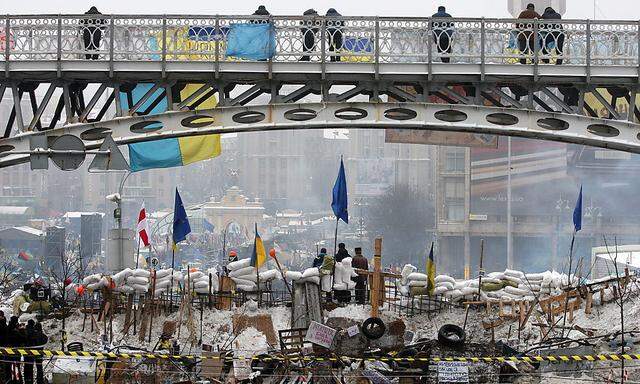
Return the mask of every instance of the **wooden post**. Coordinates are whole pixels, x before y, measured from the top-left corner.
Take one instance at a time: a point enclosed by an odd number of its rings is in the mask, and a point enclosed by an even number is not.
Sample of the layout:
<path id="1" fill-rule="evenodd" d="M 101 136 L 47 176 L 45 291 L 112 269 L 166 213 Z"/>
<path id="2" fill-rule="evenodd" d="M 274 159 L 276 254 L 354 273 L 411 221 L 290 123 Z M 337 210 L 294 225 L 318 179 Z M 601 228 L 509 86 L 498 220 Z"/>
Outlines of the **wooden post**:
<path id="1" fill-rule="evenodd" d="M 374 242 L 374 265 L 373 280 L 371 290 L 371 317 L 379 317 L 379 306 L 380 302 L 379 299 L 380 289 L 381 263 L 382 238 L 376 238 Z"/>
<path id="2" fill-rule="evenodd" d="M 481 296 L 481 291 L 482 277 L 484 273 L 483 266 L 484 246 L 484 239 L 481 239 L 480 248 L 479 272 L 478 287 L 478 300 L 480 300 Z"/>

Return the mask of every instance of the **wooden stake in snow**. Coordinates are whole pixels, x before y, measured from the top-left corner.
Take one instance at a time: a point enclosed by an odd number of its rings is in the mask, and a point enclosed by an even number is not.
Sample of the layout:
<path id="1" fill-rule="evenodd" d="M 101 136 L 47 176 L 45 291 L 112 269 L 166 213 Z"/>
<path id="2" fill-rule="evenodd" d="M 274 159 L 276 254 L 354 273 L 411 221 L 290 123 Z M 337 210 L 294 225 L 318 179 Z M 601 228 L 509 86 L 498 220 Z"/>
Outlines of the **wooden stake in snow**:
<path id="1" fill-rule="evenodd" d="M 379 317 L 380 292 L 381 272 L 381 258 L 382 242 L 382 238 L 376 238 L 374 242 L 374 265 L 373 280 L 371 286 L 371 317 Z"/>

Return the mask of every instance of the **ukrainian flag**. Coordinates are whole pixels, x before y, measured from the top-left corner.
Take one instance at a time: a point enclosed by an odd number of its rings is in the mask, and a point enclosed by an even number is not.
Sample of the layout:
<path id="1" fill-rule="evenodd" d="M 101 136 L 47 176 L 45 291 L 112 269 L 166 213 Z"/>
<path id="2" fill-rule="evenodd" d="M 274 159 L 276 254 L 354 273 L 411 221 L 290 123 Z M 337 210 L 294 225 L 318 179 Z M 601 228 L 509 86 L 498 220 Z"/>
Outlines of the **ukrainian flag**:
<path id="1" fill-rule="evenodd" d="M 221 152 L 220 134 L 165 139 L 139 143 L 129 145 L 129 157 L 131 170 L 134 172 L 148 169 L 178 167 L 219 156 Z M 147 114 L 159 114 L 167 111 L 167 101 L 162 89 L 158 89 L 139 110 Z M 137 85 L 132 91 L 130 95 L 123 93 L 121 98 L 124 108 L 128 108 L 137 102 L 154 85 L 145 83 Z M 201 86 L 197 84 L 188 84 L 180 93 L 181 100 L 186 99 Z M 213 109 L 217 104 L 217 99 L 213 95 L 195 109 Z"/>
<path id="2" fill-rule="evenodd" d="M 255 226 L 255 237 L 253 253 L 251 258 L 250 265 L 258 269 L 266 262 L 266 253 L 264 245 L 262 240 L 257 230 L 257 223 Z"/>
<path id="3" fill-rule="evenodd" d="M 434 244 L 432 241 L 430 252 L 427 261 L 426 270 L 427 278 L 428 276 L 427 283 L 427 288 L 429 296 L 433 296 L 435 288 L 435 283 L 436 267 L 434 257 Z"/>

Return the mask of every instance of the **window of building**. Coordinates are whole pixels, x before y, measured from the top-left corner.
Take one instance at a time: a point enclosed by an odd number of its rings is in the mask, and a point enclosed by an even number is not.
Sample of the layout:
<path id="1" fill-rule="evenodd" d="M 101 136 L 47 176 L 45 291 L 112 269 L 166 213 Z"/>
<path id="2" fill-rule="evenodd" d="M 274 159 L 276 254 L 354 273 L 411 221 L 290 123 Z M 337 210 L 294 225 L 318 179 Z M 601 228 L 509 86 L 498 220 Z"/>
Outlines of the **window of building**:
<path id="1" fill-rule="evenodd" d="M 458 221 L 456 222 L 464 221 L 464 202 L 446 202 L 446 216 L 448 221 Z"/>
<path id="2" fill-rule="evenodd" d="M 465 170 L 465 148 L 448 148 L 445 154 L 445 171 L 450 172 L 463 173 Z"/>

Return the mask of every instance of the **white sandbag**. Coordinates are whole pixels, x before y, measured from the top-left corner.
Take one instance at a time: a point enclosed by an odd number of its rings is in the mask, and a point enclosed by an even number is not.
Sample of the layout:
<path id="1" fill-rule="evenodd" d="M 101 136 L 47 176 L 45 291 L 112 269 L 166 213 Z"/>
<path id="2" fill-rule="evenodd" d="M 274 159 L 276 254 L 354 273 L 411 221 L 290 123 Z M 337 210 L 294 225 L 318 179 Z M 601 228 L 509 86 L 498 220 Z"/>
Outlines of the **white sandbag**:
<path id="1" fill-rule="evenodd" d="M 146 285 L 149 283 L 149 279 L 145 277 L 132 275 L 126 279 L 126 285 L 132 286 L 137 284 L 138 285 Z"/>
<path id="2" fill-rule="evenodd" d="M 347 290 L 347 284 L 345 283 L 336 283 L 333 285 L 333 289 L 338 290 Z"/>
<path id="3" fill-rule="evenodd" d="M 193 290 L 197 293 L 202 294 L 208 294 L 209 292 L 209 291 L 208 287 L 202 287 L 200 288 L 196 288 Z"/>
<path id="4" fill-rule="evenodd" d="M 476 288 L 469 287 L 465 287 L 461 289 L 462 294 L 466 296 L 473 295 L 478 293 L 478 289 Z"/>
<path id="5" fill-rule="evenodd" d="M 410 264 L 405 264 L 401 272 L 401 280 L 400 280 L 402 285 L 406 285 L 408 281 L 408 276 L 412 273 L 416 272 L 417 268 L 414 266 Z"/>
<path id="6" fill-rule="evenodd" d="M 321 277 L 321 290 L 324 292 L 330 292 L 331 290 L 331 275 L 325 275 Z"/>
<path id="7" fill-rule="evenodd" d="M 409 274 L 407 278 L 407 281 L 426 281 L 428 280 L 428 276 L 426 274 L 417 272 L 412 272 L 414 273 Z"/>
<path id="8" fill-rule="evenodd" d="M 454 289 L 460 289 L 467 288 L 468 286 L 468 282 L 466 281 L 456 281 L 456 283 L 454 285 Z"/>
<path id="9" fill-rule="evenodd" d="M 276 270 L 269 270 L 259 273 L 260 281 L 270 281 L 274 279 L 278 278 L 279 274 L 280 273 Z"/>
<path id="10" fill-rule="evenodd" d="M 518 285 L 522 283 L 522 279 L 521 279 L 518 277 L 514 277 L 509 275 L 505 275 L 504 279 L 502 280 L 506 280 L 514 283 Z"/>
<path id="11" fill-rule="evenodd" d="M 204 273 L 200 271 L 195 271 L 193 272 L 189 272 L 187 275 L 188 278 L 192 281 L 194 281 L 204 276 Z"/>
<path id="12" fill-rule="evenodd" d="M 298 271 L 286 271 L 285 273 L 285 277 L 287 280 L 294 281 L 300 280 L 302 277 L 302 273 Z"/>
<path id="13" fill-rule="evenodd" d="M 250 258 L 244 258 L 246 259 L 241 259 L 230 263 L 227 265 L 227 269 L 231 271 L 235 271 L 240 269 L 245 268 L 250 266 L 251 260 Z"/>
<path id="14" fill-rule="evenodd" d="M 103 286 L 107 288 L 111 287 L 111 281 L 108 277 L 104 276 L 103 276 L 100 281 L 100 282 Z"/>
<path id="15" fill-rule="evenodd" d="M 435 277 L 435 283 L 442 283 L 447 282 L 453 284 L 455 284 L 455 280 L 454 278 L 447 275 L 439 275 Z"/>
<path id="16" fill-rule="evenodd" d="M 524 276 L 523 272 L 515 270 L 507 269 L 504 272 L 505 276 L 515 277 L 520 279 L 524 277 Z"/>
<path id="17" fill-rule="evenodd" d="M 351 281 L 349 282 L 347 282 L 347 288 L 348 290 L 352 290 L 355 289 L 356 283 L 357 282 Z"/>
<path id="18" fill-rule="evenodd" d="M 529 292 L 530 291 L 518 288 L 516 288 L 511 286 L 507 286 L 504 288 L 504 292 L 510 294 L 510 295 L 519 296 L 519 297 L 527 295 Z"/>
<path id="19" fill-rule="evenodd" d="M 427 285 L 427 281 L 415 280 L 411 280 L 408 284 L 409 287 L 424 287 Z M 445 290 L 446 292 L 446 289 Z"/>
<path id="20" fill-rule="evenodd" d="M 209 285 L 208 281 L 199 281 L 195 283 L 194 288 L 198 289 L 199 288 L 207 288 L 208 290 Z"/>
<path id="21" fill-rule="evenodd" d="M 102 276 L 99 274 L 95 274 L 87 276 L 83 279 L 83 285 L 88 285 L 99 282 Z"/>
<path id="22" fill-rule="evenodd" d="M 133 271 L 133 276 L 140 277 L 150 278 L 150 273 L 149 271 L 144 269 L 139 268 L 134 270 Z"/>
<path id="23" fill-rule="evenodd" d="M 468 287 L 477 288 L 479 287 L 479 283 L 478 279 L 474 279 L 470 280 L 467 280 L 467 285 Z"/>
<path id="24" fill-rule="evenodd" d="M 302 278 L 305 279 L 311 277 L 318 277 L 319 275 L 319 269 L 314 267 L 310 268 L 307 268 L 302 274 Z"/>
<path id="25" fill-rule="evenodd" d="M 531 281 L 541 281 L 544 279 L 545 275 L 544 273 L 532 273 L 528 274 L 525 274 L 526 280 Z"/>
<path id="26" fill-rule="evenodd" d="M 448 281 L 446 282 L 442 282 L 436 283 L 436 287 L 446 287 L 448 291 L 449 290 L 453 290 L 454 288 L 454 283 L 448 282 Z"/>
<path id="27" fill-rule="evenodd" d="M 348 285 L 351 281 L 352 274 L 355 273 L 354 269 L 353 269 L 350 264 L 351 263 L 347 264 L 346 263 L 341 266 L 343 267 L 339 269 L 339 281 Z"/>
<path id="28" fill-rule="evenodd" d="M 488 274 L 487 277 L 493 278 L 501 280 L 504 279 L 505 274 L 502 272 L 492 272 Z"/>
<path id="29" fill-rule="evenodd" d="M 254 291 L 257 289 L 257 285 L 253 282 L 249 282 L 246 284 L 241 284 L 236 286 L 236 289 L 240 291 L 242 291 L 249 292 Z"/>
<path id="30" fill-rule="evenodd" d="M 147 285 L 135 284 L 131 287 L 138 293 L 143 293 L 148 291 L 148 287 Z"/>
<path id="31" fill-rule="evenodd" d="M 160 279 L 171 275 L 173 271 L 173 269 L 169 268 L 168 269 L 164 269 L 158 270 L 155 272 L 156 279 Z"/>
<path id="32" fill-rule="evenodd" d="M 502 280 L 497 278 L 487 277 L 483 277 L 482 279 L 482 283 L 491 283 L 498 284 L 502 282 Z"/>
<path id="33" fill-rule="evenodd" d="M 445 287 L 441 287 L 443 286 L 439 287 L 435 287 L 434 292 L 435 295 L 440 295 L 449 290 Z"/>
<path id="34" fill-rule="evenodd" d="M 229 277 L 238 277 L 246 275 L 256 274 L 255 269 L 254 267 L 250 266 L 246 267 L 234 270 L 229 273 Z"/>
<path id="35" fill-rule="evenodd" d="M 481 293 L 485 293 L 487 297 L 491 298 L 495 298 L 499 299 L 503 296 L 504 292 L 503 290 L 500 290 L 496 291 L 486 292 L 482 291 Z"/>
<path id="36" fill-rule="evenodd" d="M 308 283 L 312 283 L 316 285 L 319 285 L 320 281 L 320 277 L 318 276 L 311 276 L 309 277 L 304 277 L 299 281 L 301 282 Z"/>
<path id="37" fill-rule="evenodd" d="M 230 278 L 237 284 L 235 285 L 251 285 L 251 284 L 255 285 L 257 283 L 254 281 L 243 278 L 235 277 Z"/>
<path id="38" fill-rule="evenodd" d="M 119 285 L 123 284 L 126 278 L 132 275 L 133 271 L 129 268 L 127 268 L 117 273 L 112 276 L 113 281 L 118 285 Z"/>
<path id="39" fill-rule="evenodd" d="M 174 272 L 172 276 L 174 281 L 182 282 L 184 278 L 184 275 L 179 271 L 175 272 Z"/>
<path id="40" fill-rule="evenodd" d="M 172 281 L 164 279 L 166 280 L 158 281 L 155 284 L 155 290 L 164 289 L 170 286 Z"/>

